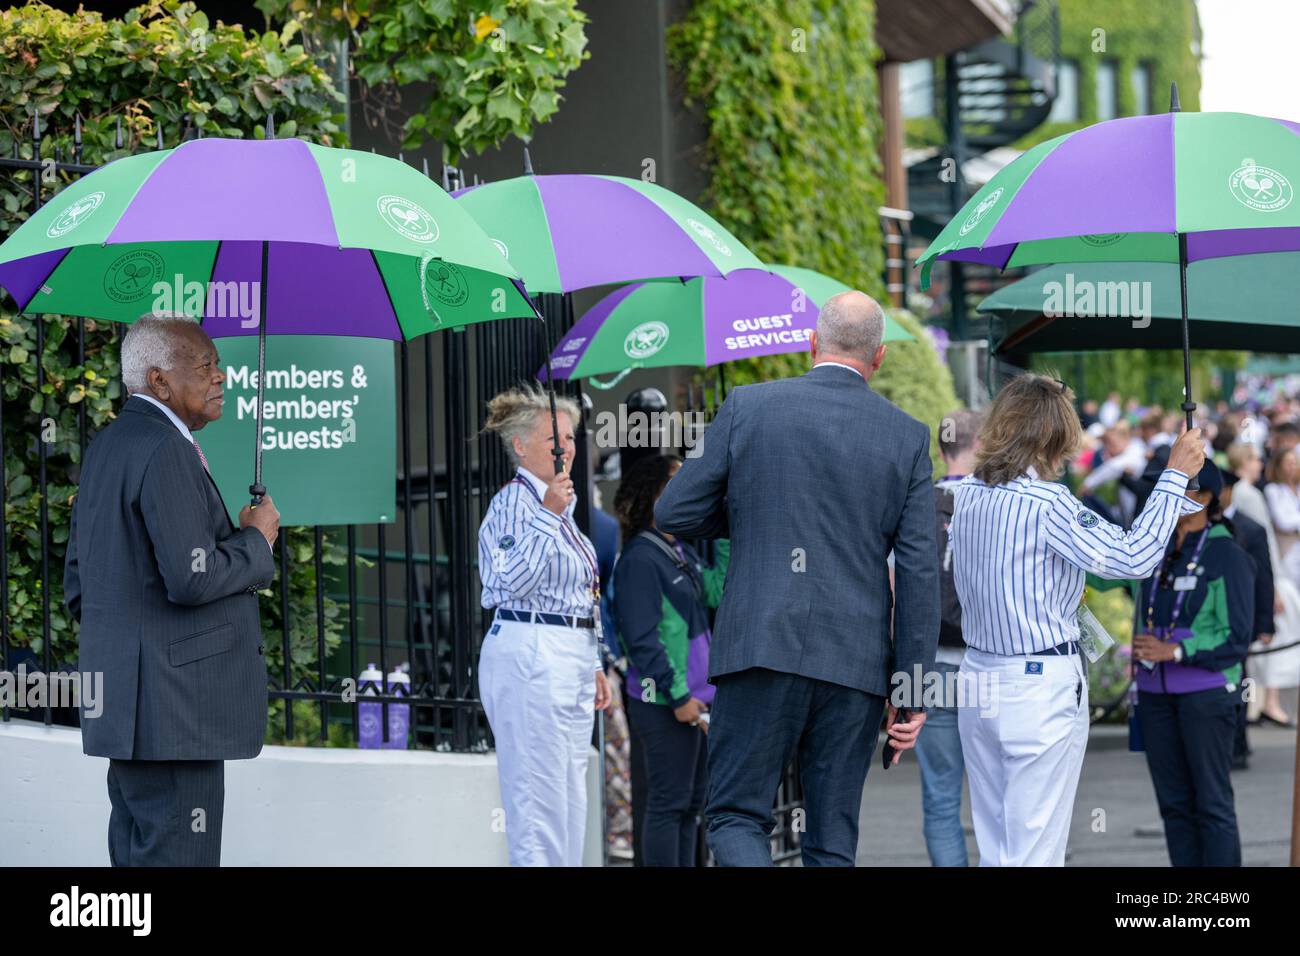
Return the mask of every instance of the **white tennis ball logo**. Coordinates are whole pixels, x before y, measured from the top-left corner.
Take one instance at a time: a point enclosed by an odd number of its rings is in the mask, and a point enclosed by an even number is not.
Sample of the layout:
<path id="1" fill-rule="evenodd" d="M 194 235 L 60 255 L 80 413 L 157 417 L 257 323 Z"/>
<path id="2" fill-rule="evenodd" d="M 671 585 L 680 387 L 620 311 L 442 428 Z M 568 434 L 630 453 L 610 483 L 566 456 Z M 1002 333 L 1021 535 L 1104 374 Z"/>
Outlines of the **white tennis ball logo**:
<path id="1" fill-rule="evenodd" d="M 977 227 L 982 220 L 997 204 L 1003 193 L 1003 188 L 999 187 L 982 199 L 960 227 L 959 234 L 963 237 Z"/>
<path id="2" fill-rule="evenodd" d="M 1273 168 L 1258 165 L 1247 159 L 1229 176 L 1229 191 L 1238 202 L 1256 211 L 1267 212 L 1279 211 L 1290 205 L 1294 197 L 1292 185 L 1287 177 Z"/>
<path id="3" fill-rule="evenodd" d="M 624 340 L 624 351 L 631 359 L 646 359 L 662 350 L 669 338 L 669 329 L 663 322 L 651 321 L 639 325 L 630 331 Z"/>

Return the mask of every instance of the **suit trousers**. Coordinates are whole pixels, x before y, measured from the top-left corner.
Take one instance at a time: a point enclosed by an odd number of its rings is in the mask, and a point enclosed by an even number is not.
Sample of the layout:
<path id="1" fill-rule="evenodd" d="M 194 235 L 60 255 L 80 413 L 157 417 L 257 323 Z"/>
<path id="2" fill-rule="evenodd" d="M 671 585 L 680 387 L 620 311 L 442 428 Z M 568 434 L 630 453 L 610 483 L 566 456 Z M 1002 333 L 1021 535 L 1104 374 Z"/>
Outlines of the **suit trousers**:
<path id="1" fill-rule="evenodd" d="M 224 761 L 144 761 L 111 759 L 106 781 L 111 805 L 108 839 L 111 866 L 220 866 L 224 797 Z"/>
<path id="2" fill-rule="evenodd" d="M 770 836 L 774 828 L 773 808 L 781 778 L 792 757 L 798 754 L 806 817 L 801 846 L 804 866 L 851 866 L 855 863 L 863 786 L 878 737 L 885 697 L 821 680 L 757 667 L 716 678 L 717 693 L 711 711 L 708 747 L 709 795 L 707 805 L 707 840 L 719 866 L 772 866 Z"/>
<path id="3" fill-rule="evenodd" d="M 970 791 L 973 823 L 982 866 L 1063 866 L 1077 786 L 1087 745 L 1089 728 L 1088 688 L 1080 655 L 996 655 L 968 647 L 961 668 L 964 687 L 978 687 L 978 702 L 962 699 L 958 713 L 959 731 Z"/>
<path id="4" fill-rule="evenodd" d="M 497 620 L 486 637 L 479 660 L 479 693 L 494 736 L 511 866 L 581 866 L 586 826 L 587 791 L 586 778 L 595 718 L 596 638 L 593 631 L 559 626 Z"/>

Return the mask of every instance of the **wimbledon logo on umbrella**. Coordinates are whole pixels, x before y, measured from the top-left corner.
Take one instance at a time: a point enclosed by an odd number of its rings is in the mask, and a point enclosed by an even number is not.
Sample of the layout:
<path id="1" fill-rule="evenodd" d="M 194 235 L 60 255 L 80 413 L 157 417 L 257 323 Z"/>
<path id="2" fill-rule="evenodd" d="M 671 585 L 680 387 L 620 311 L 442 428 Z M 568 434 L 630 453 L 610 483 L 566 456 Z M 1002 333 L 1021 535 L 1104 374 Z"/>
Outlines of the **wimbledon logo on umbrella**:
<path id="1" fill-rule="evenodd" d="M 402 236 L 420 243 L 429 243 L 437 240 L 440 233 L 438 225 L 431 215 L 421 206 L 405 198 L 393 195 L 384 195 L 377 200 L 377 207 L 382 217 L 387 224 Z"/>
<path id="2" fill-rule="evenodd" d="M 1273 168 L 1256 165 L 1251 159 L 1244 159 L 1243 164 L 1229 176 L 1229 189 L 1234 198 L 1247 207 L 1257 211 L 1268 212 L 1278 211 L 1289 206 L 1293 199 L 1293 188 L 1287 177 Z"/>
<path id="3" fill-rule="evenodd" d="M 654 355 L 663 349 L 669 339 L 669 329 L 663 322 L 651 321 L 640 324 L 629 332 L 624 341 L 624 351 L 630 358 L 640 360 Z"/>
<path id="4" fill-rule="evenodd" d="M 1003 188 L 999 187 L 993 191 L 981 201 L 963 223 L 958 232 L 963 237 L 976 228 L 989 211 L 995 207 L 1004 192 Z"/>
<path id="5" fill-rule="evenodd" d="M 58 238 L 73 230 L 87 219 L 102 203 L 105 197 L 105 192 L 97 191 L 80 198 L 63 209 L 55 218 L 47 229 L 47 238 Z"/>

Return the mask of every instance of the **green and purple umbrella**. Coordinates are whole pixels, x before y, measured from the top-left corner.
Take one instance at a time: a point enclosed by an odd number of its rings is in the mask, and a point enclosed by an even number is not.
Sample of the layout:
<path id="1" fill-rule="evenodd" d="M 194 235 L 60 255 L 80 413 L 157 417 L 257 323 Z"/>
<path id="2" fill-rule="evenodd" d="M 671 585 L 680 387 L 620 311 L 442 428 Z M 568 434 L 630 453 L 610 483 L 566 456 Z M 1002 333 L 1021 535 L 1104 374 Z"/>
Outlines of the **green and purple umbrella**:
<path id="1" fill-rule="evenodd" d="M 620 177 L 597 175 L 527 175 L 456 191 L 457 201 L 482 227 L 522 277 L 530 293 L 566 293 L 590 287 L 654 279 L 726 275 L 738 269 L 764 269 L 757 257 L 713 218 L 692 203 L 654 183 Z"/>
<path id="2" fill-rule="evenodd" d="M 579 378 L 642 367 L 691 366 L 707 367 L 734 360 L 809 350 L 809 334 L 815 327 L 819 308 L 830 297 L 851 288 L 814 270 L 785 266 L 770 266 L 733 272 L 725 278 L 703 277 L 681 282 L 652 281 L 627 285 L 608 295 L 586 312 L 551 353 L 551 367 L 556 378 Z M 911 340 L 912 336 L 894 322 L 886 321 L 884 341 Z"/>
<path id="3" fill-rule="evenodd" d="M 518 275 L 467 212 L 428 177 L 402 162 L 370 153 L 326 147 L 295 140 L 244 140 L 210 138 L 187 141 L 176 148 L 122 158 L 77 180 L 36 211 L 0 248 L 0 282 L 24 312 L 78 315 L 129 323 L 160 306 L 198 318 L 212 337 L 253 334 L 261 336 L 257 433 L 260 437 L 265 334 L 338 335 L 399 340 L 492 319 L 537 316 Z M 254 484 L 260 487 L 261 443 L 257 443 Z"/>
<path id="4" fill-rule="evenodd" d="M 1189 349 L 1186 314 L 1186 264 L 1204 259 L 1300 249 L 1300 204 L 1295 203 L 1294 186 L 1300 182 L 1300 124 L 1241 113 L 1178 112 L 1176 88 L 1170 113 L 1108 120 L 1036 145 L 996 174 L 944 228 L 919 260 L 925 288 L 934 260 L 956 260 L 1006 268 L 1042 263 L 1118 261 L 1167 262 L 1180 264 L 1185 359 Z M 1191 424 L 1190 365 L 1185 361 L 1185 411 Z"/>

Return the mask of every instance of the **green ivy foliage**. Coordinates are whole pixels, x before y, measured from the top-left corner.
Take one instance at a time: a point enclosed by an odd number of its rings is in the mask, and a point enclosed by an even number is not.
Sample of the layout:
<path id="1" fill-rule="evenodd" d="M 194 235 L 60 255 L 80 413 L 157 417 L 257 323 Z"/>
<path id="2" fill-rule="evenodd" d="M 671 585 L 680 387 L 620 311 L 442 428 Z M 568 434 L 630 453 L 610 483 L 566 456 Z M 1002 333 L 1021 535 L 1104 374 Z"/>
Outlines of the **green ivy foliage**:
<path id="1" fill-rule="evenodd" d="M 169 0 L 141 6 L 117 20 L 84 11 L 73 16 L 36 3 L 0 11 L 0 154 L 33 158 L 32 116 L 42 117 L 41 159 L 71 158 L 74 116 L 81 116 L 84 162 L 97 165 L 153 146 L 159 127 L 166 147 L 178 145 L 187 115 L 210 135 L 264 136 L 263 119 L 274 108 L 278 134 L 299 135 L 324 144 L 341 145 L 339 98 L 328 77 L 296 41 L 299 24 L 261 35 L 211 21 L 192 4 Z M 38 442 L 47 442 L 52 656 L 59 663 L 76 661 L 76 626 L 63 607 L 62 573 L 69 520 L 79 464 L 78 411 L 84 409 L 90 434 L 110 424 L 120 396 L 119 329 L 111 322 L 85 321 L 86 361 L 78 363 L 76 320 L 57 315 L 19 316 L 7 296 L 0 306 L 0 369 L 6 485 L 3 491 L 9 565 L 6 583 L 13 643 L 42 654 L 38 461 Z M 310 545 L 310 531 L 287 529 L 294 543 L 289 583 L 292 648 L 302 673 L 310 673 L 316 656 L 315 596 L 311 562 L 297 542 Z M 72 179 L 47 167 L 35 183 L 31 171 L 0 170 L 0 240 L 8 236 L 33 211 L 32 196 L 38 185 L 45 201 Z M 262 596 L 262 623 L 267 635 L 279 633 L 279 603 Z M 328 646 L 337 645 L 342 628 L 337 607 L 325 600 Z M 329 565 L 343 562 L 342 549 L 331 541 L 323 557 Z M 44 323 L 45 351 L 37 355 L 36 322 Z M 115 123 L 121 118 L 124 149 L 115 149 Z M 38 357 L 45 371 L 45 388 L 36 390 Z M 280 643 L 268 639 L 274 669 Z"/>
<path id="2" fill-rule="evenodd" d="M 435 86 L 432 95 L 405 121 L 403 147 L 414 148 L 430 138 L 442 141 L 444 162 L 453 163 L 466 153 L 478 153 L 513 136 L 528 141 L 537 123 L 545 122 L 557 111 L 566 77 L 588 57 L 584 27 L 588 21 L 574 0 L 356 0 L 259 0 L 257 6 L 274 22 L 306 12 L 313 18 L 312 30 L 327 40 L 350 39 L 352 70 L 368 86 L 398 86 L 427 80 Z"/>
<path id="3" fill-rule="evenodd" d="M 670 61 L 682 75 L 688 100 L 702 109 L 709 129 L 705 152 L 712 182 L 704 199 L 712 214 L 765 261 L 814 268 L 886 302 L 882 278 L 884 249 L 878 210 L 885 200 L 878 146 L 882 135 L 876 67 L 875 6 L 872 2 L 841 3 L 834 0 L 697 0 L 685 18 L 670 30 Z M 940 417 L 958 406 L 949 373 L 915 318 L 904 313 L 899 319 L 919 341 L 889 344 L 887 360 L 873 381 L 878 390 L 916 418 L 936 428 Z M 798 353 L 730 363 L 727 381 L 739 384 L 801 374 L 810 366 L 807 354 Z"/>
<path id="4" fill-rule="evenodd" d="M 1014 145 L 1022 150 L 1054 137 L 1097 122 L 1097 67 L 1102 61 L 1116 64 L 1116 108 L 1118 116 L 1131 116 L 1139 112 L 1131 77 L 1134 68 L 1145 67 L 1149 69 L 1151 112 L 1163 112 L 1168 109 L 1170 84 L 1177 81 L 1182 109 L 1189 111 L 1199 110 L 1200 76 L 1199 60 L 1195 48 L 1200 42 L 1200 27 L 1194 0 L 1060 0 L 1061 57 L 1078 65 L 1078 122 L 1043 124 Z"/>

